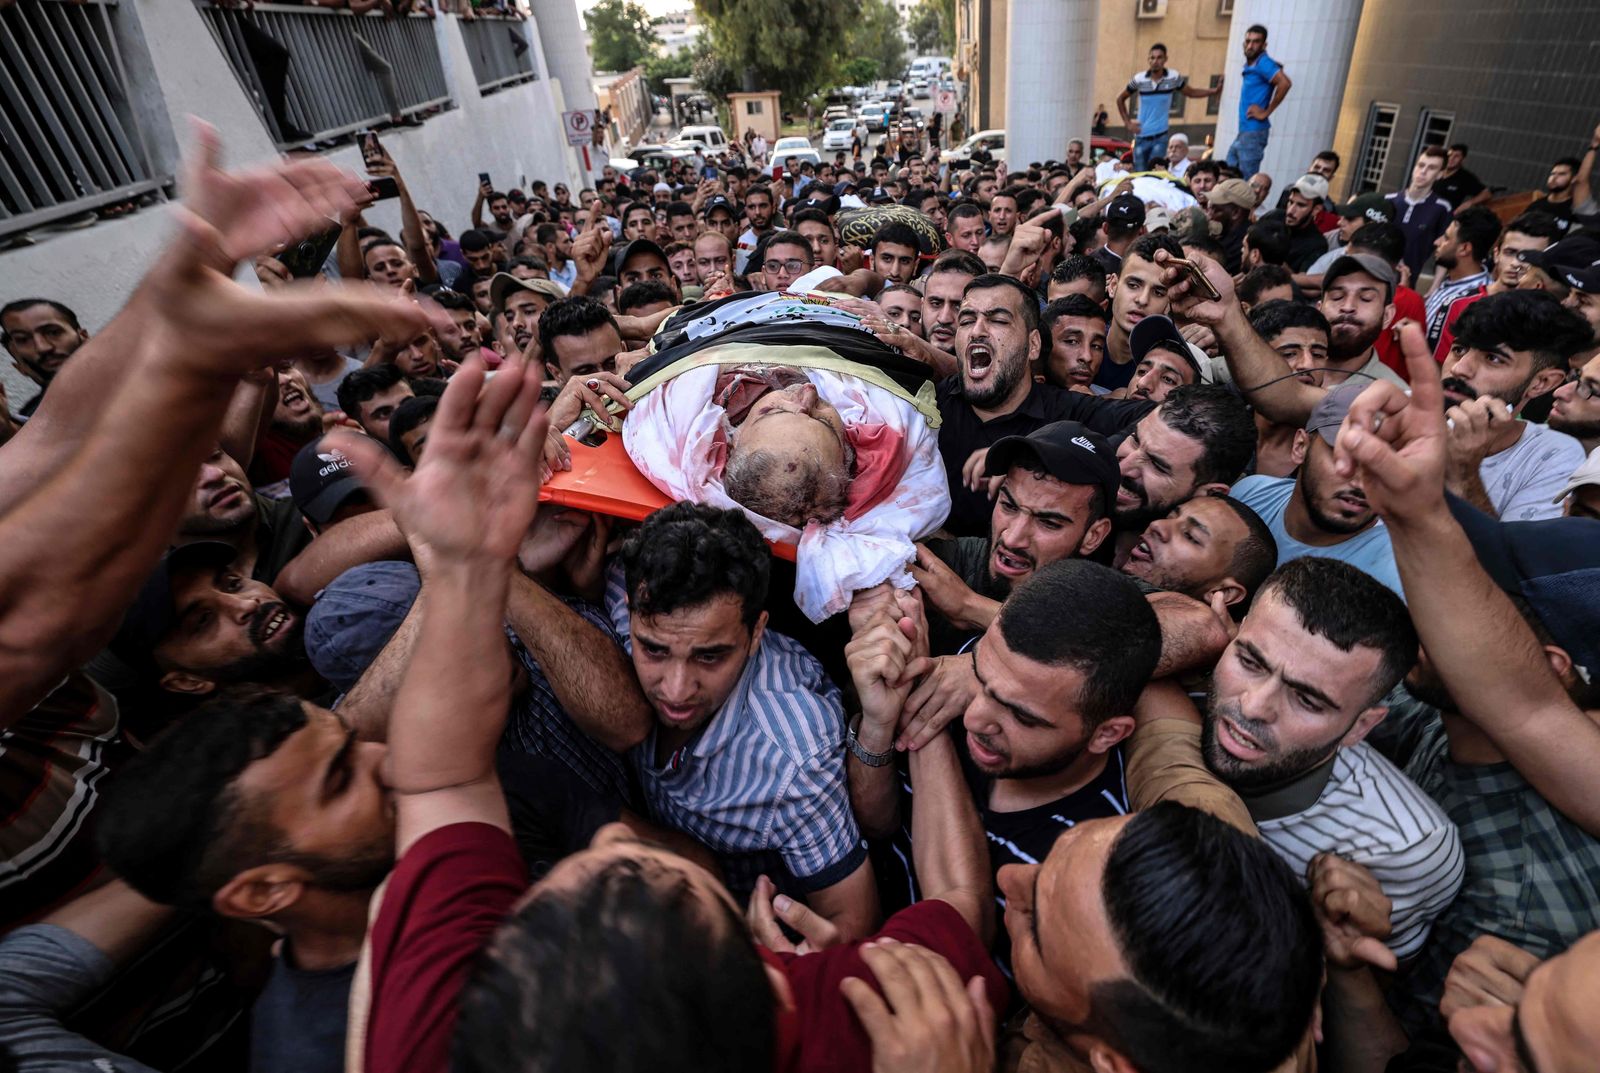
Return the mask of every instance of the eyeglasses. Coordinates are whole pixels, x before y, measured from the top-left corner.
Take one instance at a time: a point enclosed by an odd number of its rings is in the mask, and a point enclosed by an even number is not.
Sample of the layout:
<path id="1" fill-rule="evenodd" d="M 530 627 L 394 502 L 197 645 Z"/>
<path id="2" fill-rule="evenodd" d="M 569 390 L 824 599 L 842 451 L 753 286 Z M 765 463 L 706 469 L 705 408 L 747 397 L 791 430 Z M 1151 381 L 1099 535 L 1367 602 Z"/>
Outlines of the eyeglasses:
<path id="1" fill-rule="evenodd" d="M 807 263 L 797 259 L 791 259 L 784 261 L 771 259 L 764 262 L 762 267 L 764 272 L 770 274 L 777 274 L 785 270 L 791 273 L 798 273 L 809 267 Z"/>

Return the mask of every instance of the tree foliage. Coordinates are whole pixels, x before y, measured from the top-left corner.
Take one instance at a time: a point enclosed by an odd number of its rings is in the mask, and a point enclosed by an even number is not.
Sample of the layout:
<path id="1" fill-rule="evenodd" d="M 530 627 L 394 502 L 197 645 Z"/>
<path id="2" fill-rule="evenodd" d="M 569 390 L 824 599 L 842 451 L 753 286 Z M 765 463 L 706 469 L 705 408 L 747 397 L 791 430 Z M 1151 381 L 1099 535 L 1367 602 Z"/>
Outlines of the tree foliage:
<path id="1" fill-rule="evenodd" d="M 839 79 L 842 85 L 867 86 L 878 80 L 880 76 L 880 69 L 876 61 L 863 57 L 856 57 L 844 61 L 839 70 Z"/>
<path id="2" fill-rule="evenodd" d="M 861 84 L 874 81 L 878 78 L 897 78 L 906 66 L 905 44 L 898 13 L 888 0 L 864 0 L 852 22 L 840 60 L 846 62 L 861 59 L 873 61 L 877 73 L 867 79 L 843 78 L 843 64 L 841 64 L 841 80 L 849 84 Z"/>
<path id="3" fill-rule="evenodd" d="M 669 78 L 692 77 L 695 57 L 691 49 L 684 49 L 670 55 L 653 55 L 644 62 L 643 73 L 651 92 L 663 96 L 669 95 L 669 88 L 664 81 Z"/>
<path id="4" fill-rule="evenodd" d="M 591 55 L 595 69 L 603 71 L 625 71 L 643 63 L 652 56 L 659 39 L 648 13 L 641 5 L 630 0 L 602 0 L 583 15 L 591 38 Z"/>
<path id="5" fill-rule="evenodd" d="M 920 54 L 934 54 L 953 55 L 955 48 L 955 0 L 920 0 L 909 19 L 907 26 L 915 50 Z"/>
<path id="6" fill-rule="evenodd" d="M 711 45 L 735 81 L 751 89 L 776 89 L 790 102 L 802 100 L 829 80 L 858 13 L 858 5 L 850 0 L 695 0 L 695 7 L 708 28 Z M 711 87 L 702 81 L 701 86 L 711 93 Z"/>

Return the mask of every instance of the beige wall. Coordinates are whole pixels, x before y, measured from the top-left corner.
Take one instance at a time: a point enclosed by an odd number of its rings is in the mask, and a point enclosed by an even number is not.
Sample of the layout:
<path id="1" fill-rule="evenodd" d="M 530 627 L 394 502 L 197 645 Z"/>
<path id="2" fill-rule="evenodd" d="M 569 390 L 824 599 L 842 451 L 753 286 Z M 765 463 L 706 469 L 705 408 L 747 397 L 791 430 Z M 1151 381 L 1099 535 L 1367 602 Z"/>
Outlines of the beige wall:
<path id="1" fill-rule="evenodd" d="M 1110 115 L 1110 134 L 1128 136 L 1120 122 L 1115 101 L 1134 71 L 1146 69 L 1148 48 L 1159 41 L 1167 46 L 1169 66 L 1189 76 L 1190 84 L 1201 89 L 1210 85 L 1210 76 L 1223 73 L 1227 63 L 1236 71 L 1243 60 L 1231 54 L 1243 50 L 1231 42 L 1229 17 L 1217 17 L 1218 0 L 1168 0 L 1166 16 L 1158 19 L 1137 19 L 1137 4 L 1131 0 L 1125 3 L 1102 2 L 1095 82 L 1095 106 L 1103 104 Z M 1188 134 L 1193 147 L 1201 146 L 1203 135 L 1214 130 L 1217 116 L 1207 115 L 1207 99 L 1185 99 L 1183 117 L 1172 117 L 1170 129 Z M 1137 105 L 1130 100 L 1130 112 L 1136 115 Z"/>
<path id="2" fill-rule="evenodd" d="M 730 94 L 728 99 L 732 118 L 729 134 L 735 138 L 742 139 L 746 129 L 752 129 L 762 135 L 771 143 L 779 138 L 781 131 L 780 94 L 774 90 L 769 92 Z M 760 101 L 760 114 L 751 115 L 746 108 L 746 101 Z"/>

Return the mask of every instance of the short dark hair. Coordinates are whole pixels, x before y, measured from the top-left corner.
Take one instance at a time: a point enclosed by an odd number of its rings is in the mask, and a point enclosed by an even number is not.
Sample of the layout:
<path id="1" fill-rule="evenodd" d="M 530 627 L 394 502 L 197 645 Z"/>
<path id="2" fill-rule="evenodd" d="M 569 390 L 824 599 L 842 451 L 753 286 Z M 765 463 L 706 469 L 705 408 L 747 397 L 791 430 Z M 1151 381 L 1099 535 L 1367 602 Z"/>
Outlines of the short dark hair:
<path id="1" fill-rule="evenodd" d="M 1038 331 L 1041 336 L 1041 347 L 1039 358 L 1041 362 L 1047 361 L 1051 348 L 1051 337 L 1048 331 L 1043 330 L 1037 294 L 1014 277 L 998 273 L 985 272 L 970 281 L 963 290 L 963 300 L 974 291 L 1001 288 L 1013 290 L 1021 299 L 1022 315 L 1028 332 Z"/>
<path id="2" fill-rule="evenodd" d="M 792 227 L 797 228 L 800 223 L 807 222 L 819 223 L 832 229 L 833 224 L 827 213 L 820 209 L 814 208 L 805 208 L 796 212 L 791 222 Z"/>
<path id="3" fill-rule="evenodd" d="M 1209 158 L 1195 162 L 1186 172 L 1186 177 L 1192 177 L 1198 174 L 1210 174 L 1214 177 L 1220 178 L 1223 163 Z"/>
<path id="4" fill-rule="evenodd" d="M 540 244 L 550 244 L 558 241 L 562 231 L 556 224 L 547 222 L 537 225 L 534 234 L 536 242 Z"/>
<path id="5" fill-rule="evenodd" d="M 1222 385 L 1195 383 L 1174 388 L 1160 404 L 1159 411 L 1163 423 L 1174 431 L 1199 441 L 1202 445 L 1202 453 L 1195 465 L 1196 486 L 1214 482 L 1231 483 L 1238 478 L 1256 448 L 1257 432 L 1251 410 L 1241 397 Z"/>
<path id="6" fill-rule="evenodd" d="M 1331 335 L 1331 328 L 1326 318 L 1318 308 L 1310 303 L 1292 300 L 1275 299 L 1258 305 L 1252 305 L 1249 315 L 1251 326 L 1261 338 L 1270 344 L 1286 330 L 1294 328 L 1308 328 L 1320 331 L 1326 337 Z"/>
<path id="7" fill-rule="evenodd" d="M 1237 294 L 1240 301 L 1251 305 L 1252 309 L 1259 300 L 1262 293 L 1273 288 L 1285 286 L 1293 287 L 1293 277 L 1287 266 L 1282 263 L 1261 264 L 1250 270 L 1240 281 L 1237 287 Z"/>
<path id="8" fill-rule="evenodd" d="M 654 218 L 655 206 L 645 199 L 629 203 L 624 209 L 620 218 L 625 226 L 629 216 L 638 211 L 642 211 Z"/>
<path id="9" fill-rule="evenodd" d="M 1549 244 L 1559 240 L 1564 233 L 1556 216 L 1537 207 L 1535 202 L 1535 207 L 1528 209 L 1506 224 L 1501 234 L 1515 232 L 1537 238 L 1544 238 Z"/>
<path id="10" fill-rule="evenodd" d="M 1168 51 L 1164 43 L 1156 42 L 1149 46 L 1148 51 L 1160 50 L 1164 52 Z"/>
<path id="11" fill-rule="evenodd" d="M 1564 156 L 1554 161 L 1552 167 L 1561 166 L 1565 166 L 1575 172 L 1581 168 L 1581 162 L 1577 157 L 1569 156 Z"/>
<path id="12" fill-rule="evenodd" d="M 519 255 L 506 262 L 505 269 L 508 273 L 515 267 L 524 267 L 548 273 L 550 267 L 543 258 L 530 255 Z"/>
<path id="13" fill-rule="evenodd" d="M 964 200 L 956 203 L 947 211 L 947 229 L 953 226 L 958 219 L 973 218 L 983 219 L 984 215 L 983 209 L 974 202 Z"/>
<path id="14" fill-rule="evenodd" d="M 490 247 L 495 242 L 486 231 L 478 229 L 467 229 L 462 232 L 457 240 L 461 249 L 466 252 L 476 252 Z M 391 244 L 396 244 L 393 239 L 385 235 L 385 240 Z"/>
<path id="15" fill-rule="evenodd" d="M 1214 260 L 1221 262 L 1225 256 L 1221 243 L 1207 234 L 1198 234 L 1191 232 L 1180 239 L 1180 246 L 1197 250 Z"/>
<path id="16" fill-rule="evenodd" d="M 1318 999 L 1323 969 L 1322 934 L 1303 884 L 1266 841 L 1252 837 L 1203 810 L 1167 800 L 1135 813 L 1113 841 L 1101 880 L 1101 900 L 1129 975 L 1090 986 L 1090 1025 L 1143 1073 L 1263 1073 L 1282 1064 L 1306 1037 Z"/>
<path id="17" fill-rule="evenodd" d="M 1260 24 L 1253 24 L 1246 29 L 1246 34 L 1259 34 L 1264 37 L 1268 36 L 1268 32 L 1265 26 Z"/>
<path id="18" fill-rule="evenodd" d="M 458 1073 L 542 1073 L 557 1070 L 653 1070 L 659 1073 L 741 1073 L 772 1068 L 776 1046 L 776 1004 L 763 962 L 742 919 L 727 903 L 699 898 L 687 879 L 646 858 L 615 858 L 585 876 L 576 889 L 538 889 L 499 929 L 463 987 L 450 1064 Z M 580 1025 L 584 1031 L 551 1030 L 554 1025 Z M 681 1046 L 691 1032 L 694 1046 Z"/>
<path id="19" fill-rule="evenodd" d="M 1048 333 L 1052 330 L 1055 322 L 1065 317 L 1081 317 L 1097 319 L 1103 324 L 1108 323 L 1109 315 L 1101 304 L 1084 295 L 1075 293 L 1050 301 L 1044 306 L 1040 316 L 1042 330 Z"/>
<path id="20" fill-rule="evenodd" d="M 476 305 L 468 294 L 449 288 L 440 288 L 431 292 L 430 296 L 436 304 L 443 308 L 456 311 L 476 311 Z"/>
<path id="21" fill-rule="evenodd" d="M 1326 160 L 1331 162 L 1336 170 L 1340 167 L 1342 162 L 1339 154 L 1330 148 L 1317 153 L 1312 160 Z"/>
<path id="22" fill-rule="evenodd" d="M 1106 566 L 1083 559 L 1065 559 L 1043 566 L 1012 590 L 1000 609 L 998 629 L 1007 647 L 1025 659 L 1050 666 L 1072 668 L 1085 676 L 1077 702 L 1086 727 L 1092 729 L 1113 716 L 1130 714 L 1155 669 L 1161 649 L 1161 629 L 1151 605 L 1131 579 Z"/>
<path id="23" fill-rule="evenodd" d="M 1015 201 L 1019 199 L 1023 188 L 1016 186 L 1007 186 L 994 193 L 991 197 L 991 203 L 994 197 L 1005 197 Z"/>
<path id="24" fill-rule="evenodd" d="M 1268 592 L 1278 596 L 1294 611 L 1300 624 L 1314 635 L 1321 636 L 1345 653 L 1357 646 L 1376 649 L 1382 658 L 1366 704 L 1373 704 L 1386 695 L 1415 664 L 1418 653 L 1418 638 L 1406 606 L 1399 596 L 1369 574 L 1345 562 L 1321 556 L 1303 556 L 1284 563 L 1273 572 L 1261 586 L 1257 598 Z"/>
<path id="25" fill-rule="evenodd" d="M 94 833 L 99 854 L 134 889 L 158 903 L 207 910 L 215 894 L 240 871 L 268 861 L 283 837 L 266 816 L 238 793 L 233 783 L 249 765 L 274 753 L 287 738 L 307 725 L 307 713 L 297 697 L 256 687 L 227 689 L 154 738 L 147 749 L 133 755 L 107 788 Z"/>
<path id="26" fill-rule="evenodd" d="M 1473 258 L 1481 262 L 1487 262 L 1491 252 L 1501 233 L 1501 226 L 1498 216 L 1491 210 L 1482 206 L 1473 206 L 1460 211 L 1453 217 L 1459 237 L 1471 247 Z"/>
<path id="27" fill-rule="evenodd" d="M 924 278 L 924 282 L 937 274 L 956 273 L 976 278 L 987 273 L 987 268 L 976 254 L 963 250 L 949 249 L 938 255 Z"/>
<path id="28" fill-rule="evenodd" d="M 403 435 L 412 431 L 423 422 L 431 418 L 439 405 L 439 397 L 431 395 L 417 395 L 400 403 L 391 417 L 389 427 L 389 446 L 403 464 L 409 466 L 415 465 L 415 460 L 403 442 Z"/>
<path id="29" fill-rule="evenodd" d="M 1093 257 L 1080 254 L 1073 254 L 1064 258 L 1055 266 L 1050 275 L 1050 282 L 1066 284 L 1082 279 L 1088 279 L 1103 297 L 1108 290 L 1108 274 L 1103 264 Z"/>
<path id="30" fill-rule="evenodd" d="M 1405 255 L 1405 234 L 1397 224 L 1387 221 L 1373 221 L 1360 226 L 1351 237 L 1348 246 L 1370 250 L 1387 263 L 1394 265 Z"/>
<path id="31" fill-rule="evenodd" d="M 397 366 L 387 363 L 354 370 L 345 376 L 336 389 L 336 397 L 340 410 L 354 420 L 359 418 L 359 405 L 401 382 L 404 378 Z"/>
<path id="32" fill-rule="evenodd" d="M 1230 495 L 1216 494 L 1210 497 L 1228 505 L 1247 529 L 1247 536 L 1236 546 L 1229 567 L 1229 574 L 1245 588 L 1246 596 L 1240 607 L 1247 607 L 1276 566 L 1279 552 L 1275 538 L 1264 520 L 1250 507 Z"/>
<path id="33" fill-rule="evenodd" d="M 1468 153 L 1468 147 L 1466 143 L 1459 142 L 1448 145 L 1448 151 L 1460 152 L 1465 157 Z"/>
<path id="34" fill-rule="evenodd" d="M 73 330 L 82 331 L 77 314 L 71 308 L 60 302 L 52 299 L 35 297 L 19 299 L 5 304 L 0 310 L 0 319 L 10 315 L 17 314 L 34 307 L 42 305 L 50 308 L 65 320 Z"/>
<path id="35" fill-rule="evenodd" d="M 773 200 L 773 195 L 770 186 L 765 183 L 757 183 L 749 187 L 745 192 L 744 200 L 748 201 L 750 197 L 758 194 L 766 196 L 769 200 Z"/>
<path id="36" fill-rule="evenodd" d="M 554 301 L 540 314 L 539 333 L 541 350 L 546 361 L 557 361 L 554 345 L 556 339 L 565 336 L 581 337 L 608 325 L 616 327 L 615 319 L 603 303 L 588 295 L 575 295 Z"/>
<path id="37" fill-rule="evenodd" d="M 1283 222 L 1276 220 L 1268 220 L 1254 223 L 1246 230 L 1245 239 L 1250 244 L 1250 248 L 1257 253 L 1265 264 L 1278 266 L 1286 263 L 1290 247 L 1290 238 L 1288 229 Z"/>
<path id="38" fill-rule="evenodd" d="M 666 216 L 670 220 L 676 217 L 693 217 L 695 213 L 691 205 L 681 200 L 674 200 L 667 203 L 665 210 Z"/>
<path id="39" fill-rule="evenodd" d="M 788 244 L 804 249 L 807 260 L 815 261 L 814 254 L 808 239 L 797 231 L 790 229 L 777 230 L 766 238 L 763 243 L 763 250 L 769 249 L 773 246 L 779 244 Z"/>
<path id="40" fill-rule="evenodd" d="M 683 501 L 656 510 L 625 541 L 621 554 L 630 610 L 650 616 L 669 614 L 679 609 L 703 605 L 719 595 L 730 594 L 740 599 L 745 626 L 753 628 L 766 601 L 770 572 L 770 555 L 758 529 L 740 510 L 717 508 Z"/>
<path id="41" fill-rule="evenodd" d="M 678 296 L 670 285 L 663 281 L 647 279 L 628 284 L 618 295 L 616 301 L 619 313 L 627 314 L 631 309 L 661 301 L 665 301 L 674 305 L 678 303 Z"/>
<path id="42" fill-rule="evenodd" d="M 1515 350 L 1532 352 L 1535 373 L 1547 368 L 1565 369 L 1570 357 L 1593 344 L 1594 332 L 1588 321 L 1547 292 L 1518 289 L 1485 296 L 1467 307 L 1454 324 L 1455 343 L 1469 348 L 1486 349 L 1503 345 Z"/>
<path id="43" fill-rule="evenodd" d="M 1422 148 L 1418 154 L 1418 159 L 1430 157 L 1435 157 L 1443 160 L 1447 159 L 1447 155 L 1446 151 L 1442 146 L 1430 145 Z"/>
<path id="44" fill-rule="evenodd" d="M 907 223 L 897 220 L 890 220 L 879 227 L 873 236 L 868 249 L 874 252 L 884 243 L 891 243 L 908 247 L 920 253 L 923 247 L 917 234 Z M 802 236 L 801 241 L 805 241 Z"/>
<path id="45" fill-rule="evenodd" d="M 1154 264 L 1154 253 L 1160 250 L 1165 250 L 1173 257 L 1182 258 L 1182 244 L 1173 236 L 1166 232 L 1159 232 L 1144 235 L 1135 240 L 1126 253 L 1128 257 L 1137 256 Z"/>

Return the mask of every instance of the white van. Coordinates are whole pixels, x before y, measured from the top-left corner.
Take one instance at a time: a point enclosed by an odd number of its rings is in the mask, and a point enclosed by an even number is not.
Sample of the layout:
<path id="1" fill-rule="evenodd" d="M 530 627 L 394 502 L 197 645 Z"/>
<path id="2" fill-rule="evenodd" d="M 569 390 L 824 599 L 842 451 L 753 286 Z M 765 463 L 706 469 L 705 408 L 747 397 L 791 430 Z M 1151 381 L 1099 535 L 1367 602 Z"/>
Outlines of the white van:
<path id="1" fill-rule="evenodd" d="M 947 57 L 924 56 L 913 60 L 910 66 L 910 75 L 911 79 L 933 80 L 938 79 L 951 68 L 951 60 Z"/>
<path id="2" fill-rule="evenodd" d="M 695 140 L 706 144 L 708 156 L 720 158 L 726 153 L 728 141 L 722 129 L 716 126 L 684 126 L 677 137 L 679 141 Z"/>

